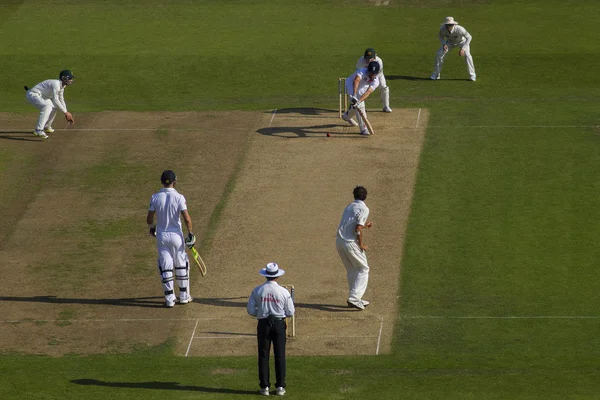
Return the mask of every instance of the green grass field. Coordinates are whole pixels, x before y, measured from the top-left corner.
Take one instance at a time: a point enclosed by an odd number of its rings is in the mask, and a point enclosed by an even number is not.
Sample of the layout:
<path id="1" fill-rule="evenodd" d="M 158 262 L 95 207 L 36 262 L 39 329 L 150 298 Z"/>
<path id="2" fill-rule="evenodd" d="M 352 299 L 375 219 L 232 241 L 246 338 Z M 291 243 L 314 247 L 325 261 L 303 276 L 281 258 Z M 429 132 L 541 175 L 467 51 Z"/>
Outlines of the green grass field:
<path id="1" fill-rule="evenodd" d="M 50 1 L 5 1 L 0 4 L 0 75 L 0 102 L 3 111 L 32 113 L 21 86 L 34 84 L 68 67 L 78 78 L 65 95 L 71 111 L 79 112 L 109 110 L 264 110 L 287 107 L 336 108 L 336 77 L 349 75 L 365 47 L 374 46 L 382 57 L 391 91 L 392 108 L 419 107 L 431 109 L 432 115 L 421 160 L 402 268 L 400 310 L 391 355 L 368 357 L 289 357 L 289 398 L 306 399 L 600 399 L 600 307 L 598 303 L 600 218 L 600 164 L 599 137 L 600 83 L 597 71 L 600 60 L 594 29 L 600 18 L 600 4 L 584 0 L 480 1 L 391 0 L 386 8 L 364 1 L 162 1 L 140 0 L 135 2 L 54 0 Z M 150 351 L 100 356 L 51 358 L 3 354 L 0 364 L 0 399 L 223 399 L 257 394 L 255 358 L 179 358 L 171 355 L 168 343 Z M 471 48 L 479 81 L 470 83 L 462 60 L 449 56 L 441 77 L 451 79 L 434 82 L 427 79 L 438 46 L 436 31 L 446 15 L 452 15 L 474 35 Z M 0 151 L 0 166 L 15 156 Z"/>

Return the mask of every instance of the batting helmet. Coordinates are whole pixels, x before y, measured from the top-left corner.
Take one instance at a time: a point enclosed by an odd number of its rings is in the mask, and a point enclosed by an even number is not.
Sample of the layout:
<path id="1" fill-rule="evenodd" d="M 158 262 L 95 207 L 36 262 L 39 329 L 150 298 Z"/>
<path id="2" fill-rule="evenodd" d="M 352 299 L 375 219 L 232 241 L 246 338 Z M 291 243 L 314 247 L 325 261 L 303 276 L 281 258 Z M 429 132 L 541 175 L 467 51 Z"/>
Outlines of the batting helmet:
<path id="1" fill-rule="evenodd" d="M 378 62 L 374 61 L 373 61 L 371 62 L 370 62 L 367 68 L 368 72 L 368 73 L 376 75 L 379 74 L 380 70 L 380 66 Z"/>
<path id="2" fill-rule="evenodd" d="M 176 181 L 176 174 L 171 170 L 166 170 L 162 173 L 161 177 L 161 181 L 163 185 L 168 184 L 166 185 L 171 184 Z"/>

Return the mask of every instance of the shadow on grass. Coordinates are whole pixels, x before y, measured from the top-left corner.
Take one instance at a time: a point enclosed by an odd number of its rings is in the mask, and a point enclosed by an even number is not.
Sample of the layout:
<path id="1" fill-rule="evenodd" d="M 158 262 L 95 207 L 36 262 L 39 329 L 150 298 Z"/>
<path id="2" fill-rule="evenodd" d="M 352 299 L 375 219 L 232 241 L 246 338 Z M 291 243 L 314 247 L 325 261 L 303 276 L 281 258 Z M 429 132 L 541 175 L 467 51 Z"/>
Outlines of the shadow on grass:
<path id="1" fill-rule="evenodd" d="M 399 75 L 389 75 L 385 75 L 386 80 L 404 80 L 419 81 L 424 80 L 422 81 L 427 81 L 432 80 L 428 77 L 419 77 L 415 76 Z"/>
<path id="2" fill-rule="evenodd" d="M 194 297 L 194 303 L 223 307 L 229 307 L 246 308 L 248 299 L 247 297 L 219 298 L 204 298 Z M 346 305 L 325 304 L 311 303 L 302 303 L 296 302 L 294 306 L 298 309 L 306 308 L 307 309 L 313 309 L 330 312 L 353 312 L 357 310 L 350 308 Z"/>
<path id="3" fill-rule="evenodd" d="M 33 135 L 32 131 L 0 131 L 0 139 L 14 140 L 27 141 L 33 141 L 35 142 L 40 141 L 44 140 Z"/>
<path id="4" fill-rule="evenodd" d="M 100 305 L 127 306 L 139 307 L 160 308 L 164 307 L 164 297 L 152 297 L 130 298 L 102 299 L 63 298 L 54 296 L 32 296 L 26 297 L 4 296 L 0 296 L 0 301 L 27 302 L 34 302 L 57 304 L 77 304 Z"/>
<path id="5" fill-rule="evenodd" d="M 236 394 L 258 395 L 258 391 L 239 390 L 223 388 L 215 388 L 199 386 L 181 385 L 176 382 L 160 382 L 156 381 L 152 382 L 108 382 L 92 379 L 76 379 L 69 382 L 79 385 L 88 385 L 119 388 L 149 389 L 154 390 L 169 390 L 192 391 L 211 393 Z"/>
<path id="6" fill-rule="evenodd" d="M 398 75 L 386 75 L 386 80 L 400 80 L 421 81 L 436 81 L 434 80 L 433 80 L 429 77 L 418 77 L 414 76 Z M 470 81 L 470 79 L 466 78 L 442 78 L 441 81 Z"/>

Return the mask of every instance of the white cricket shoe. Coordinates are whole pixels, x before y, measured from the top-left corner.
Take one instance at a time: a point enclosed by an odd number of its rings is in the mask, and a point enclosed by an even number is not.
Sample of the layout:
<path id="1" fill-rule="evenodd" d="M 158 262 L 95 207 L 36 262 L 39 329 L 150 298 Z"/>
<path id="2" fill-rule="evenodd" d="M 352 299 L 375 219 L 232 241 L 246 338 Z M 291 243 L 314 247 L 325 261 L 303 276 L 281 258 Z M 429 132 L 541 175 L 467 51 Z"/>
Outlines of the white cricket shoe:
<path id="1" fill-rule="evenodd" d="M 440 75 L 438 74 L 432 74 L 430 77 L 431 80 L 438 80 L 440 79 Z"/>
<path id="2" fill-rule="evenodd" d="M 392 110 L 389 106 L 385 106 L 384 108 L 383 106 L 383 112 L 390 113 L 392 112 Z"/>
<path id="3" fill-rule="evenodd" d="M 193 298 L 189 295 L 185 297 L 180 297 L 179 303 L 183 305 L 183 304 L 187 304 L 193 302 Z"/>
<path id="4" fill-rule="evenodd" d="M 44 128 L 44 132 L 47 133 L 53 133 L 56 131 L 50 126 L 48 126 Z"/>
<path id="5" fill-rule="evenodd" d="M 33 133 L 36 136 L 45 139 L 49 138 L 48 137 L 44 132 L 45 131 L 34 130 Z"/>
<path id="6" fill-rule="evenodd" d="M 260 395 L 267 396 L 269 396 L 270 395 L 268 386 L 267 388 L 261 388 L 260 391 Z"/>
<path id="7" fill-rule="evenodd" d="M 371 134 L 367 131 L 369 130 L 364 129 L 366 130 L 361 130 L 360 134 L 364 136 L 368 136 Z"/>
<path id="8" fill-rule="evenodd" d="M 285 388 L 281 387 L 277 387 L 276 391 L 276 395 L 279 396 L 284 396 L 286 392 Z"/>
<path id="9" fill-rule="evenodd" d="M 347 305 L 352 308 L 354 308 L 360 310 L 364 310 L 365 308 L 365 307 L 362 301 L 355 302 L 347 301 Z"/>
<path id="10" fill-rule="evenodd" d="M 475 82 L 476 80 L 476 76 L 471 76 L 470 79 L 471 81 Z"/>
<path id="11" fill-rule="evenodd" d="M 175 301 L 173 300 L 165 300 L 165 307 L 168 308 L 173 308 L 175 305 Z"/>

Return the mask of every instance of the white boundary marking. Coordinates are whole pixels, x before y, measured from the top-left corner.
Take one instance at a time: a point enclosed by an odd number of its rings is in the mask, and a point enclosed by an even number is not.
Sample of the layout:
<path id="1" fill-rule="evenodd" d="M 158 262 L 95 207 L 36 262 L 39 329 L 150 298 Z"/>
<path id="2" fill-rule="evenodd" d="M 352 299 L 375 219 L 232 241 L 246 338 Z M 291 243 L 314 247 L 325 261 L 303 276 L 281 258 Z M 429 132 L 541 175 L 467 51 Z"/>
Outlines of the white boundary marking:
<path id="1" fill-rule="evenodd" d="M 275 109 L 272 114 L 271 120 L 270 120 L 268 128 L 269 126 L 270 128 L 275 117 L 277 110 L 278 109 Z"/>
<path id="2" fill-rule="evenodd" d="M 379 333 L 377 341 L 377 343 L 375 355 L 378 355 L 379 353 L 381 339 L 383 327 L 383 316 L 381 319 Z"/>
<path id="3" fill-rule="evenodd" d="M 200 320 L 196 320 L 196 323 L 193 330 L 185 355 L 185 357 L 187 357 L 190 351 L 193 340 L 195 336 L 195 334 L 199 321 Z"/>

